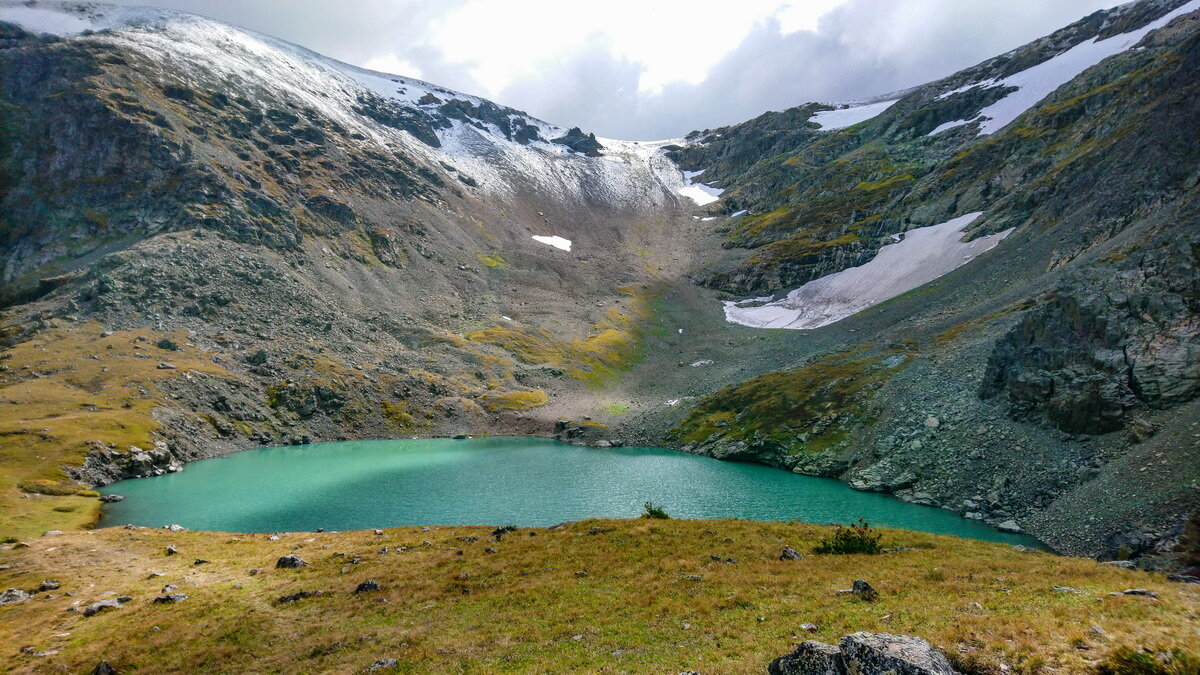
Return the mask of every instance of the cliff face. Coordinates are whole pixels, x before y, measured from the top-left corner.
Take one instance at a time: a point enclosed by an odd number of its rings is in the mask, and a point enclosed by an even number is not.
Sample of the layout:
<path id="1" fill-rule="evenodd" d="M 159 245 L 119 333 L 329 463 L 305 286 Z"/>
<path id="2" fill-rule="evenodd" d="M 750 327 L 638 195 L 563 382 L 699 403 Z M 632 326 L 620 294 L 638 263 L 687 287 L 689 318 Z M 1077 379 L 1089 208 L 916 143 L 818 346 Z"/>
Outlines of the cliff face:
<path id="1" fill-rule="evenodd" d="M 24 457 L 50 457 L 13 471 L 25 489 L 55 494 L 77 490 L 63 469 L 94 482 L 256 445 L 416 434 L 502 432 L 663 444 L 827 476 L 1036 534 L 1067 550 L 1099 555 L 1155 546 L 1200 499 L 1196 431 L 1200 370 L 1198 253 L 1200 2 L 1149 0 L 1092 15 L 1037 42 L 952 76 L 863 106 L 808 105 L 661 144 L 609 141 L 430 83 L 355 68 L 273 39 L 188 15 L 81 4 L 32 10 L 22 2 L 0 5 L 0 281 L 6 361 L 0 380 L 14 411 L 0 429 Z M 935 281 L 816 331 L 761 331 L 724 322 L 720 303 L 755 295 L 760 305 L 807 282 L 868 262 L 907 232 L 976 213 L 965 237 L 1006 234 L 999 246 Z M 55 37 L 41 32 L 38 12 L 62 12 L 87 29 Z M 690 189 L 720 196 L 698 208 L 680 196 Z"/>

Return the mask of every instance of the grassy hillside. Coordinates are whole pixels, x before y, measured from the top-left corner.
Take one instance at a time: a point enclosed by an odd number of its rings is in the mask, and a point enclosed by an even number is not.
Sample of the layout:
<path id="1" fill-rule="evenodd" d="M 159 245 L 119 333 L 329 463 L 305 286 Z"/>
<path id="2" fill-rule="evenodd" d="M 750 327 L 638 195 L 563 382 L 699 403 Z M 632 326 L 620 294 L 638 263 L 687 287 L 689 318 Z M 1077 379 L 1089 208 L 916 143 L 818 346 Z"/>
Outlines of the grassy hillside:
<path id="1" fill-rule="evenodd" d="M 63 586 L 0 609 L 0 669 L 18 672 L 87 671 L 104 659 L 122 672 L 356 672 L 381 659 L 394 659 L 407 672 L 764 672 L 767 662 L 804 638 L 832 641 L 853 630 L 923 635 L 969 672 L 1085 672 L 1120 646 L 1165 650 L 1194 648 L 1200 641 L 1200 593 L 1158 576 L 994 544 L 900 531 L 885 531 L 884 545 L 903 549 L 878 555 L 813 555 L 808 552 L 830 529 L 800 524 L 723 521 L 584 521 L 553 529 L 518 529 L 493 543 L 489 527 L 399 528 L 381 532 L 295 533 L 279 536 L 110 529 L 33 539 L 29 547 L 0 551 L 0 587 L 33 590 L 46 578 Z M 874 585 L 881 597 L 872 603 L 836 594 L 861 577 Z M 69 610 L 125 594 L 132 600 L 89 618 Z M 276 558 L 295 553 L 310 564 L 302 569 L 274 569 Z M 175 604 L 153 604 L 168 583 L 189 597 Z M 1158 599 L 1111 594 L 1131 587 L 1150 588 Z M 807 554 L 801 561 L 778 560 L 784 545 Z M 280 597 L 306 591 L 325 593 L 285 604 Z M 381 591 L 354 594 L 365 580 L 377 580 Z"/>

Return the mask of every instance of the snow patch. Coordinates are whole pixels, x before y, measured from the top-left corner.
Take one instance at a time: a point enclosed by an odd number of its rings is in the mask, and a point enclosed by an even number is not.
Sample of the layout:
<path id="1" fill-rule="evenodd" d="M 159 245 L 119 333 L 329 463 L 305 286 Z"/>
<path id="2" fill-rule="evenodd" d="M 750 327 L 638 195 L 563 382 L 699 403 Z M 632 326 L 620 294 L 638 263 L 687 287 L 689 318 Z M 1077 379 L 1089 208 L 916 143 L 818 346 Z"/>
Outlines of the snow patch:
<path id="1" fill-rule="evenodd" d="M 978 118 L 973 118 L 970 120 L 957 120 L 944 123 L 940 125 L 925 135 L 927 136 L 933 136 L 953 128 L 964 126 L 972 122 Z"/>
<path id="2" fill-rule="evenodd" d="M 544 244 L 566 251 L 570 252 L 572 247 L 572 241 L 559 236 L 545 236 L 535 235 L 531 238 L 540 243 Z"/>
<path id="3" fill-rule="evenodd" d="M 980 135 L 990 135 L 1007 126 L 1023 113 L 1090 68 L 1106 59 L 1131 49 L 1148 34 L 1165 26 L 1176 18 L 1200 8 L 1200 0 L 1192 0 L 1139 29 L 1102 40 L 1094 38 L 1078 45 L 1044 62 L 1002 80 L 983 82 L 972 86 L 995 87 L 1016 87 L 1016 90 L 981 111 Z M 953 127 L 969 123 L 966 119 L 958 122 L 943 124 L 928 135 L 932 135 Z M 948 95 L 960 91 L 956 90 L 943 95 Z"/>
<path id="4" fill-rule="evenodd" d="M 720 188 L 711 187 L 702 183 L 692 182 L 694 178 L 704 173 L 704 169 L 699 171 L 682 171 L 684 186 L 677 190 L 677 193 L 694 201 L 699 206 L 703 206 L 711 203 L 717 201 L 724 190 Z"/>
<path id="5" fill-rule="evenodd" d="M 811 117 L 809 121 L 817 123 L 824 130 L 834 130 L 846 128 L 873 118 L 879 115 L 896 103 L 900 99 L 896 99 L 862 105 L 847 107 L 835 110 L 818 112 Z"/>
<path id="6" fill-rule="evenodd" d="M 969 242 L 960 241 L 964 230 L 983 213 L 979 212 L 961 216 L 941 224 L 907 231 L 899 242 L 884 246 L 870 262 L 809 282 L 778 301 L 763 303 L 764 298 L 723 303 L 727 322 L 758 328 L 813 329 L 834 323 L 927 283 L 950 272 L 999 244 L 1012 230 L 979 238 Z"/>

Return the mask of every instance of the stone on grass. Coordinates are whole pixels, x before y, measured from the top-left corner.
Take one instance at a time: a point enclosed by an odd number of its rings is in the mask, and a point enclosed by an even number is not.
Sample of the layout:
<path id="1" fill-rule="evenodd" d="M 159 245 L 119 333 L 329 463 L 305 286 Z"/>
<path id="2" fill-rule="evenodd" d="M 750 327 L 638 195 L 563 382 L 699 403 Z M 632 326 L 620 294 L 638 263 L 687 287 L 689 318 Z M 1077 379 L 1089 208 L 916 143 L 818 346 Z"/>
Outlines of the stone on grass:
<path id="1" fill-rule="evenodd" d="M 38 587 L 38 592 L 44 592 L 54 590 L 58 590 L 61 586 L 60 582 L 52 579 L 48 579 L 41 582 Z"/>
<path id="2" fill-rule="evenodd" d="M 838 646 L 812 641 L 804 641 L 790 654 L 777 658 L 769 664 L 769 672 L 775 675 L 861 675 L 886 673 L 890 675 L 953 675 L 957 673 L 943 655 L 938 652 L 925 640 L 915 637 L 884 634 L 856 633 L 842 637 Z"/>
<path id="3" fill-rule="evenodd" d="M 393 669 L 399 669 L 399 662 L 395 659 L 379 659 L 372 663 L 367 669 L 368 672 L 375 671 Z"/>
<path id="4" fill-rule="evenodd" d="M 860 579 L 854 581 L 851 589 L 838 590 L 838 594 L 843 595 L 853 595 L 864 601 L 870 602 L 878 599 L 878 592 L 866 581 Z"/>
<path id="5" fill-rule="evenodd" d="M 87 606 L 82 612 L 85 617 L 90 617 L 107 610 L 120 608 L 123 603 L 128 601 L 122 599 L 128 596 L 123 596 L 119 598 L 112 598 L 99 601 Z"/>
<path id="6" fill-rule="evenodd" d="M 842 637 L 839 645 L 848 673 L 893 673 L 897 675 L 953 675 L 957 672 L 943 655 L 935 650 L 928 642 L 918 637 L 862 632 Z"/>
<path id="7" fill-rule="evenodd" d="M 768 671 L 771 675 L 843 675 L 845 672 L 838 647 L 815 641 L 804 641 L 790 654 L 777 658 L 769 664 Z"/>
<path id="8" fill-rule="evenodd" d="M 294 554 L 289 554 L 278 559 L 275 566 L 278 569 L 291 569 L 300 568 L 308 566 L 308 563 L 298 556 Z"/>
<path id="9" fill-rule="evenodd" d="M 30 594 L 20 589 L 9 589 L 0 594 L 0 606 L 20 602 L 30 601 Z"/>
<path id="10" fill-rule="evenodd" d="M 801 560 L 804 556 L 795 550 L 789 547 L 786 547 L 782 549 L 779 559 L 783 561 L 792 560 Z"/>
<path id="11" fill-rule="evenodd" d="M 188 599 L 187 595 L 180 593 L 172 593 L 155 597 L 152 602 L 155 604 L 173 604 Z"/>
<path id="12" fill-rule="evenodd" d="M 377 581 L 372 579 L 363 582 L 358 585 L 353 593 L 357 594 L 380 591 L 381 588 Z"/>
<path id="13" fill-rule="evenodd" d="M 117 675 L 118 671 L 106 661 L 100 661 L 91 672 L 91 675 Z"/>

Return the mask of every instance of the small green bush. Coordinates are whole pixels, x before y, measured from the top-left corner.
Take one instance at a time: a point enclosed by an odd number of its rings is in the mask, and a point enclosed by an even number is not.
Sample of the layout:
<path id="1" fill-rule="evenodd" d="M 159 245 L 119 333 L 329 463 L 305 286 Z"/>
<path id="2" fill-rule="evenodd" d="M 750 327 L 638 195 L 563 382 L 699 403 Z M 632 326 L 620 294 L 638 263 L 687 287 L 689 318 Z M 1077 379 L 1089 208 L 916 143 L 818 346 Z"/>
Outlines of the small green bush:
<path id="1" fill-rule="evenodd" d="M 647 501 L 644 505 L 644 511 L 641 517 L 648 519 L 669 519 L 670 517 L 665 510 L 658 506 L 654 505 L 652 501 Z"/>
<path id="2" fill-rule="evenodd" d="M 812 551 L 818 554 L 878 554 L 882 552 L 880 541 L 882 534 L 872 531 L 869 525 L 865 520 L 860 518 L 857 524 L 852 524 L 847 527 L 838 526 L 832 535 L 823 539 Z"/>
<path id="3" fill-rule="evenodd" d="M 1153 655 L 1124 646 L 1117 649 L 1096 667 L 1094 672 L 1098 675 L 1200 675 L 1200 658 L 1181 650 L 1174 650 L 1161 659 Z"/>

